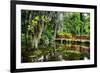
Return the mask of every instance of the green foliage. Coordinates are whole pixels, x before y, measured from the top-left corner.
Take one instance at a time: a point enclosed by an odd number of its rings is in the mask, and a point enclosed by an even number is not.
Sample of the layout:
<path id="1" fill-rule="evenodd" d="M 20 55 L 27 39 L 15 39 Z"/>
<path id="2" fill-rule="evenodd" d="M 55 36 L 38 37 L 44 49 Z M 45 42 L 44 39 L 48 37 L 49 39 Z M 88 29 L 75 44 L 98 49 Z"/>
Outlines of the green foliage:
<path id="1" fill-rule="evenodd" d="M 75 34 L 82 35 L 89 35 L 90 31 L 90 22 L 89 18 L 90 18 L 88 13 L 87 16 L 87 17 L 83 15 L 83 17 L 84 21 L 81 20 L 80 13 L 73 13 L 69 12 L 71 13 L 65 13 L 64 20 L 64 30 L 63 31 L 67 33 Z"/>
<path id="2" fill-rule="evenodd" d="M 39 32 L 35 30 L 38 30 L 44 28 L 44 23 L 48 23 L 49 21 L 47 16 L 43 15 L 41 16 L 36 16 L 32 19 L 30 24 L 28 26 L 28 30 L 32 32 L 33 33 L 34 33 L 36 32 L 34 31 Z"/>

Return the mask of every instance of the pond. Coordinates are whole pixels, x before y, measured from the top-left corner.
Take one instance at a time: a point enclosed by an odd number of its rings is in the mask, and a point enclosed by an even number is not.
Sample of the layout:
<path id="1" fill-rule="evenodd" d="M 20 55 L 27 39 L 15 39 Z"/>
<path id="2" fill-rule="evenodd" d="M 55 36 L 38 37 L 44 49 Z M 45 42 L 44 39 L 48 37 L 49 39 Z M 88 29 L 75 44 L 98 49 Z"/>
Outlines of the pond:
<path id="1" fill-rule="evenodd" d="M 34 49 L 27 51 L 29 55 L 27 58 L 27 61 L 23 60 L 21 61 L 26 62 L 41 62 L 56 61 L 66 61 L 79 60 L 90 59 L 90 46 L 89 48 L 90 44 L 89 42 L 72 41 L 68 41 L 64 40 L 60 41 L 62 40 L 57 40 L 52 44 L 47 45 L 49 46 L 43 45 L 39 45 L 39 48 L 38 49 Z"/>

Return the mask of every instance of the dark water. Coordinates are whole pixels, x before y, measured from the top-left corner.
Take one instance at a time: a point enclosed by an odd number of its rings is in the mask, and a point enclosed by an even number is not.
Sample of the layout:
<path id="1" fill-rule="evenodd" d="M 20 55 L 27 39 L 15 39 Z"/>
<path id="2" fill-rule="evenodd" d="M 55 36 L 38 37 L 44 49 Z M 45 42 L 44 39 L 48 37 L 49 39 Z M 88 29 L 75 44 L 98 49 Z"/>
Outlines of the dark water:
<path id="1" fill-rule="evenodd" d="M 46 45 L 42 46 L 44 45 L 39 45 L 38 51 L 37 49 L 33 49 L 27 53 L 29 54 L 29 53 L 31 54 L 27 57 L 24 57 L 24 59 L 23 58 L 22 56 L 22 62 L 44 62 L 57 61 L 61 61 L 65 60 L 65 61 L 80 60 L 84 60 L 84 58 L 89 59 L 90 59 L 90 43 L 88 42 L 83 42 L 69 41 L 61 41 L 63 42 L 59 41 L 55 41 L 55 43 L 51 45 L 51 44 L 47 46 Z M 27 60 L 23 60 L 25 59 Z"/>

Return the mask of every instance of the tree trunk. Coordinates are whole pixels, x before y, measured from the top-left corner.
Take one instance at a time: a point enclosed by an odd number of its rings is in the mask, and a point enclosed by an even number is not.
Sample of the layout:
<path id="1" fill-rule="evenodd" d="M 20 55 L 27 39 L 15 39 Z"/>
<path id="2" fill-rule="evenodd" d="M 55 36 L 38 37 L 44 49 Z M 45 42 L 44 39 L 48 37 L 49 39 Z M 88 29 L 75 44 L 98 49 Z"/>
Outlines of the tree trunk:
<path id="1" fill-rule="evenodd" d="M 55 26 L 54 39 L 54 53 L 55 59 L 57 57 L 56 46 L 56 42 L 55 41 L 57 33 L 58 29 L 59 31 L 59 26 L 57 25 L 62 25 L 60 26 L 63 27 L 63 13 L 61 12 L 59 13 L 58 14 L 58 15 Z M 61 24 L 59 24 L 59 23 L 60 23 Z M 63 32 L 63 29 L 62 30 Z"/>
<path id="2" fill-rule="evenodd" d="M 41 38 L 42 33 L 44 28 L 44 24 L 41 25 L 43 26 L 36 28 L 40 30 L 40 32 L 33 33 L 32 38 L 32 47 L 36 48 L 37 50 L 39 42 Z"/>

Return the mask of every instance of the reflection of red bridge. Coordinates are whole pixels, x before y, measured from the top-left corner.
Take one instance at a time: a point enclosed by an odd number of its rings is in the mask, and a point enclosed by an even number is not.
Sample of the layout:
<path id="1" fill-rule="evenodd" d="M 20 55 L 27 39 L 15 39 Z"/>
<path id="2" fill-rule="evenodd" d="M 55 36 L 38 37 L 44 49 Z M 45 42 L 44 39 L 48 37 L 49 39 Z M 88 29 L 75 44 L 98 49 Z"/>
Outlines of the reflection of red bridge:
<path id="1" fill-rule="evenodd" d="M 57 35 L 56 38 L 56 40 L 61 40 L 72 41 L 76 41 L 85 42 L 89 42 L 90 38 L 88 35 L 69 35 L 71 36 L 65 35 Z"/>
<path id="2" fill-rule="evenodd" d="M 82 53 L 89 53 L 90 49 L 89 47 L 77 45 L 56 45 L 56 48 L 62 48 L 67 50 L 80 51 Z"/>
<path id="3" fill-rule="evenodd" d="M 90 49 L 90 47 L 88 46 L 74 45 L 76 44 L 70 45 L 65 45 L 64 46 L 63 41 L 67 41 L 78 42 L 88 42 L 89 44 L 90 40 L 90 37 L 87 35 L 57 35 L 56 37 L 56 41 L 60 41 L 61 43 L 60 44 L 62 45 L 58 45 L 55 47 L 60 48 L 60 47 L 67 50 L 72 50 L 79 51 L 83 53 L 86 52 L 84 53 L 89 53 Z"/>

